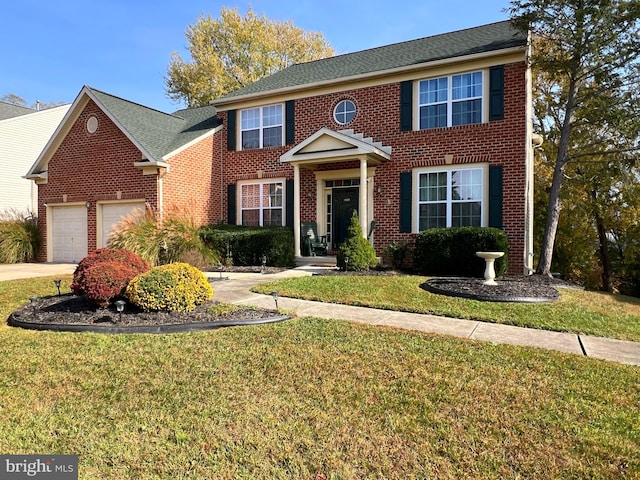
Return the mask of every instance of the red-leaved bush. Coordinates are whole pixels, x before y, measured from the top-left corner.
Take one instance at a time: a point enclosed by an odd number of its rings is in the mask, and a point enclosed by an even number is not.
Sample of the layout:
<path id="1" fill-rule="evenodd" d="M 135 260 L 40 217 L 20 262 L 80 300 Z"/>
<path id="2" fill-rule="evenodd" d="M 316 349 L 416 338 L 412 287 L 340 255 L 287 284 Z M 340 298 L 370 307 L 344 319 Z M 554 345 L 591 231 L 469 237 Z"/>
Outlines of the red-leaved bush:
<path id="1" fill-rule="evenodd" d="M 113 261 L 96 263 L 84 271 L 84 276 L 83 289 L 87 299 L 90 304 L 100 307 L 104 307 L 108 305 L 111 300 L 123 294 L 130 280 L 137 275 L 136 270 L 130 266 L 123 263 Z"/>
<path id="2" fill-rule="evenodd" d="M 99 306 L 106 306 L 112 299 L 123 294 L 130 280 L 140 273 L 144 273 L 150 269 L 150 264 L 133 252 L 123 249 L 101 248 L 87 255 L 78 265 L 75 271 L 71 288 L 75 295 L 86 295 L 90 303 Z"/>

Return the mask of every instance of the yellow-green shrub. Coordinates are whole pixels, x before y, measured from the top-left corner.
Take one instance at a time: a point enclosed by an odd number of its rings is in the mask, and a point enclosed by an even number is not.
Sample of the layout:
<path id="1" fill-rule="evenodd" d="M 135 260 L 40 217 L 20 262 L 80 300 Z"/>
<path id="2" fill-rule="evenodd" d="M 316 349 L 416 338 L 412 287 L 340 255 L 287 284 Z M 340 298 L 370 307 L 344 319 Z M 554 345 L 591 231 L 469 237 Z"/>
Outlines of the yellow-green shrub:
<path id="1" fill-rule="evenodd" d="M 161 311 L 188 312 L 193 310 L 198 305 L 212 298 L 213 290 L 207 279 L 206 275 L 196 268 L 184 263 L 175 263 L 156 267 L 132 279 L 127 288 L 126 295 L 133 304 L 146 311 Z"/>

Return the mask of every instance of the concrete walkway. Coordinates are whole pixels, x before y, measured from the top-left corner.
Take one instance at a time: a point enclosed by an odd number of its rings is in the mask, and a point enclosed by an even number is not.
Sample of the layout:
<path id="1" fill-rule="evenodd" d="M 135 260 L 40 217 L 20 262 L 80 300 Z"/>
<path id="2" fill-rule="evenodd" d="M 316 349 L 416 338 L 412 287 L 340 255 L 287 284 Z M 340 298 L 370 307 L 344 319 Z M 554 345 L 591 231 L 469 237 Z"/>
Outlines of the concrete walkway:
<path id="1" fill-rule="evenodd" d="M 64 263 L 22 263 L 18 264 L 0 264 L 0 281 L 29 278 L 44 276 L 52 276 L 68 274 L 73 274 L 78 264 Z"/>
<path id="2" fill-rule="evenodd" d="M 286 311 L 294 311 L 300 316 L 312 316 L 327 319 L 341 319 L 363 323 L 453 336 L 475 340 L 540 348 L 565 352 L 627 364 L 640 366 L 640 343 L 559 332 L 555 332 L 424 314 L 418 314 L 326 303 L 279 297 L 278 306 Z M 278 280 L 286 277 L 311 275 L 315 267 L 301 267 L 274 274 L 254 274 L 222 273 L 228 280 L 218 281 L 219 273 L 207 273 L 213 281 L 214 299 L 225 302 L 271 308 L 276 307 L 273 296 L 253 293 L 250 288 L 259 283 Z"/>
<path id="3" fill-rule="evenodd" d="M 301 316 L 311 316 L 328 319 L 340 319 L 369 324 L 441 334 L 476 340 L 542 348 L 592 357 L 632 365 L 640 365 L 640 343 L 560 332 L 555 332 L 424 314 L 408 313 L 309 301 L 279 297 L 278 306 L 282 309 L 295 312 Z M 214 299 L 225 302 L 275 308 L 273 296 L 256 294 L 250 291 L 251 287 L 259 283 L 295 276 L 307 276 L 318 270 L 326 267 L 304 266 L 274 274 L 244 273 L 222 273 L 228 280 L 214 281 Z M 48 263 L 0 265 L 0 281 L 34 277 L 73 274 L 76 264 Z M 212 281 L 218 279 L 221 274 L 214 272 L 207 272 Z"/>

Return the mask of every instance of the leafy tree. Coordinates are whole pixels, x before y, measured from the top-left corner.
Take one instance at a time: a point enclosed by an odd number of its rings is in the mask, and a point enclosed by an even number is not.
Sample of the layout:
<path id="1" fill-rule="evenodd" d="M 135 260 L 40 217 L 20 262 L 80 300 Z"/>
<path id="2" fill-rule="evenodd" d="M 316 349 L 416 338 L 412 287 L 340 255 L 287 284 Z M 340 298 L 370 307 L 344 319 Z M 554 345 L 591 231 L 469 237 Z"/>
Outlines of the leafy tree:
<path id="1" fill-rule="evenodd" d="M 625 146 L 632 145 L 640 130 L 638 106 L 640 102 L 636 89 L 629 89 L 621 98 L 620 108 L 605 125 L 585 122 L 574 127 L 572 134 L 571 161 L 565 167 L 561 202 L 563 214 L 559 219 L 554 252 L 553 268 L 568 278 L 589 287 L 612 291 L 625 281 L 626 267 L 621 255 L 629 248 L 630 242 L 617 243 L 617 238 L 624 238 L 615 231 L 625 231 L 638 218 L 637 209 L 640 205 L 637 182 L 639 174 L 634 155 L 623 151 Z M 562 113 L 552 92 L 556 85 L 545 72 L 537 71 L 534 87 L 534 119 L 546 140 L 537 156 L 535 170 L 535 245 L 543 244 L 546 208 L 548 204 L 560 134 L 559 121 Z"/>
<path id="2" fill-rule="evenodd" d="M 218 97 L 252 83 L 259 79 L 291 65 L 332 56 L 334 52 L 321 33 L 303 31 L 290 21 L 282 23 L 267 19 L 264 15 L 260 17 L 250 8 L 243 18 L 236 9 L 223 7 L 219 19 L 214 20 L 208 15 L 201 15 L 194 25 L 188 27 L 186 33 L 191 61 L 184 61 L 176 51 L 172 53 L 165 82 L 168 98 L 179 101 L 184 101 L 190 106 L 203 106 Z"/>
<path id="3" fill-rule="evenodd" d="M 549 275 L 562 204 L 561 189 L 568 162 L 595 156 L 614 155 L 638 148 L 637 139 L 623 134 L 624 130 L 619 128 L 629 117 L 630 95 L 634 87 L 632 81 L 637 72 L 640 43 L 638 20 L 640 13 L 640 2 L 632 0 L 513 0 L 508 10 L 515 25 L 523 30 L 531 29 L 535 47 L 531 60 L 533 69 L 541 74 L 547 83 L 544 93 L 544 102 L 549 108 L 547 112 L 537 109 L 538 128 L 551 134 L 547 139 L 554 148 L 554 152 L 548 158 L 554 166 L 548 204 L 545 231 L 542 242 L 537 272 Z M 599 133 L 592 139 L 584 133 L 580 138 L 583 144 L 575 139 L 580 130 Z"/>
<path id="4" fill-rule="evenodd" d="M 66 104 L 66 102 L 53 102 L 43 103 L 38 101 L 30 106 L 27 105 L 27 101 L 21 97 L 17 95 L 13 94 L 7 94 L 0 97 L 0 101 L 23 107 L 30 108 L 36 110 L 43 110 Z"/>
<path id="5" fill-rule="evenodd" d="M 0 101 L 11 104 L 23 107 L 27 107 L 27 101 L 21 97 L 17 95 L 13 94 L 9 93 L 11 94 L 6 94 L 1 97 L 0 96 Z"/>

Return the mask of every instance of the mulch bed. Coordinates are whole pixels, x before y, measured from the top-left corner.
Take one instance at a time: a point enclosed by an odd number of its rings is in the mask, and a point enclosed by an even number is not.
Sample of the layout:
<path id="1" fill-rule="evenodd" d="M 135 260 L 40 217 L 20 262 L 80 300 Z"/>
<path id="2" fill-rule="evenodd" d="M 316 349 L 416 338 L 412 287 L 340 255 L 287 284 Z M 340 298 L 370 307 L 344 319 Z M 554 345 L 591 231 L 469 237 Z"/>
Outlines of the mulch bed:
<path id="1" fill-rule="evenodd" d="M 556 301 L 559 297 L 558 288 L 580 288 L 572 284 L 561 280 L 540 275 L 531 275 L 529 276 L 517 276 L 503 277 L 496 279 L 497 285 L 484 285 L 484 279 L 478 278 L 444 277 L 433 278 L 423 284 L 422 288 L 432 293 L 459 297 L 483 301 L 502 302 L 514 302 L 537 303 Z"/>
<path id="2" fill-rule="evenodd" d="M 242 307 L 238 310 L 220 315 L 212 315 L 206 310 L 217 302 L 212 301 L 203 303 L 190 312 L 143 312 L 128 303 L 121 317 L 113 305 L 105 308 L 91 308 L 84 297 L 67 294 L 59 296 L 42 297 L 38 299 L 35 311 L 31 305 L 26 305 L 13 313 L 14 318 L 31 323 L 69 325 L 92 325 L 133 326 L 186 324 L 208 322 L 221 322 L 255 320 L 273 317 L 278 314 L 275 310 L 246 308 Z"/>

